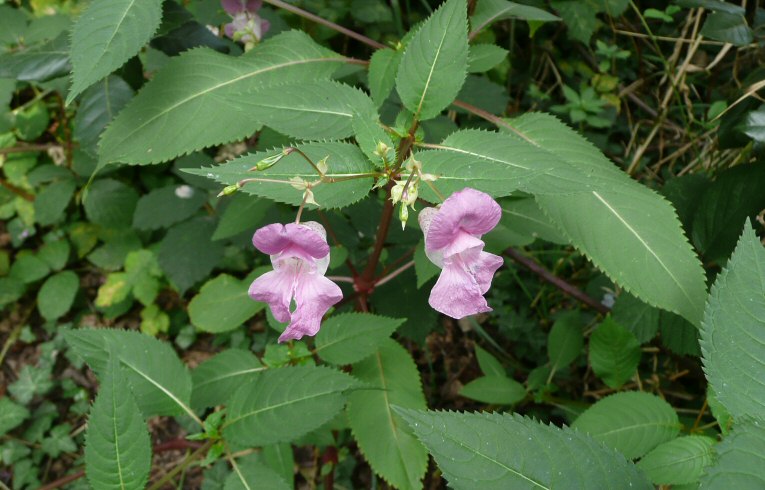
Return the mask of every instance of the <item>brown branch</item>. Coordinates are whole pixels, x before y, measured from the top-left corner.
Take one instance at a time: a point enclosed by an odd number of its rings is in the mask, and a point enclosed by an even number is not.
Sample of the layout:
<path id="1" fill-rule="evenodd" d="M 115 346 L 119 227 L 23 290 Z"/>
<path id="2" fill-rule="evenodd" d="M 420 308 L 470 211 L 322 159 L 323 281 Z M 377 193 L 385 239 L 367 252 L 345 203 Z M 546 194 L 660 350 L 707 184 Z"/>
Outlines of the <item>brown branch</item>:
<path id="1" fill-rule="evenodd" d="M 388 233 L 394 210 L 394 205 L 390 197 L 390 191 L 392 187 L 392 182 L 386 186 L 386 195 L 378 229 L 373 250 L 366 267 L 363 272 L 360 278 L 364 285 L 372 285 L 374 280 L 374 276 Z"/>
<path id="2" fill-rule="evenodd" d="M 388 48 L 387 46 L 370 38 L 339 25 L 321 17 L 280 0 L 265 0 L 265 2 L 277 7 L 291 12 L 297 15 L 327 27 L 359 41 L 371 47 L 378 49 Z"/>
<path id="3" fill-rule="evenodd" d="M 20 188 L 8 182 L 4 179 L 0 178 L 0 185 L 20 197 L 28 201 L 32 202 L 35 200 L 35 196 Z"/>
<path id="4" fill-rule="evenodd" d="M 512 248 L 508 248 L 503 253 L 528 269 L 540 277 L 540 278 L 556 287 L 566 294 L 576 299 L 605 315 L 610 311 L 610 308 L 602 304 L 589 296 L 578 288 L 559 278 L 530 258 L 524 255 Z"/>
<path id="5" fill-rule="evenodd" d="M 54 490 L 64 486 L 85 476 L 85 470 L 78 471 L 80 472 L 67 475 L 39 488 L 38 490 Z"/>

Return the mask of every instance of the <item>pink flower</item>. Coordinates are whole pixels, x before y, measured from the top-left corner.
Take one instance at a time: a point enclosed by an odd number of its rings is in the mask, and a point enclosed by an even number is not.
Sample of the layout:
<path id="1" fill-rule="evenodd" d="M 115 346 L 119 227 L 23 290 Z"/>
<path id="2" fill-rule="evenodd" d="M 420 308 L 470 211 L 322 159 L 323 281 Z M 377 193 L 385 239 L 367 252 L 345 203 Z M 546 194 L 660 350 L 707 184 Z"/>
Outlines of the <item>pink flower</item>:
<path id="1" fill-rule="evenodd" d="M 252 299 L 268 303 L 274 317 L 281 322 L 291 322 L 279 338 L 279 343 L 291 339 L 299 339 L 306 335 L 313 336 L 318 332 L 322 318 L 329 308 L 342 299 L 342 292 L 336 284 L 324 277 L 329 263 L 329 249 L 324 228 L 316 222 L 307 222 L 300 224 L 271 224 L 257 230 L 253 237 L 253 244 L 260 251 L 270 255 L 274 270 L 259 277 L 250 285 L 249 294 Z M 295 309 L 291 312 L 291 305 L 293 298 L 295 302 Z"/>
<path id="2" fill-rule="evenodd" d="M 262 0 L 220 0 L 225 11 L 232 16 L 232 22 L 225 25 L 224 30 L 226 36 L 236 41 L 240 41 L 244 43 L 254 43 L 260 41 L 270 27 L 270 23 L 257 15 L 257 11 L 262 7 Z"/>
<path id="3" fill-rule="evenodd" d="M 489 195 L 471 188 L 466 188 L 453 194 L 443 202 L 440 208 L 427 208 L 422 210 L 419 216 L 419 221 L 425 236 L 425 250 L 429 259 L 442 269 L 440 276 L 429 297 L 429 303 L 435 310 L 456 319 L 491 310 L 483 296 L 489 290 L 493 275 L 503 262 L 501 257 L 483 251 L 484 243 L 479 237 L 492 230 L 499 222 L 501 215 L 501 208 Z"/>

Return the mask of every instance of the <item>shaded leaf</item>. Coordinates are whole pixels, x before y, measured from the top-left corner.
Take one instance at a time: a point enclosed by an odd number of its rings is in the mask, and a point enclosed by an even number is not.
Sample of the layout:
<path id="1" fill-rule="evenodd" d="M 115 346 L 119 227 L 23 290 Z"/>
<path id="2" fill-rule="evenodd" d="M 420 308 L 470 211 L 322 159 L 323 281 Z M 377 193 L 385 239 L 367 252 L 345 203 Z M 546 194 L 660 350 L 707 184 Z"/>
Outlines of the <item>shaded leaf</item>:
<path id="1" fill-rule="evenodd" d="M 252 381 L 257 373 L 266 369 L 260 362 L 255 355 L 248 351 L 239 349 L 227 349 L 202 363 L 192 371 L 193 388 L 191 398 L 192 407 L 199 410 L 212 406 L 220 405 L 228 401 L 235 390 L 241 385 Z"/>
<path id="2" fill-rule="evenodd" d="M 347 313 L 339 315 L 335 315 L 323 322 L 322 327 L 316 337 L 316 351 L 324 361 L 338 365 L 351 364 L 357 362 L 374 353 L 405 320 L 397 319 L 362 313 Z"/>

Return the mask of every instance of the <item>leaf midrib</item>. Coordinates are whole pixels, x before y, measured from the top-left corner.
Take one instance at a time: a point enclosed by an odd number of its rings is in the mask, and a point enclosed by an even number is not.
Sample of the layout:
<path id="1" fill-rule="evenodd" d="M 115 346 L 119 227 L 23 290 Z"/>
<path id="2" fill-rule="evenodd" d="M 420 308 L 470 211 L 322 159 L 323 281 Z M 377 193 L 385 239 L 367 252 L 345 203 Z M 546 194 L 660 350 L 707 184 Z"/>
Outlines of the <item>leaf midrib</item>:
<path id="1" fill-rule="evenodd" d="M 218 381 L 229 378 L 262 371 L 269 368 L 261 365 L 260 367 L 250 368 L 249 369 L 230 372 L 223 375 L 212 378 L 209 379 L 196 385 L 195 388 L 199 388 Z"/>
<path id="2" fill-rule="evenodd" d="M 241 420 L 269 411 L 279 408 L 308 400 L 338 393 L 343 390 L 334 389 L 334 390 L 311 394 L 311 395 L 293 399 L 287 401 L 272 405 L 248 412 L 230 420 L 223 427 L 229 427 Z"/>

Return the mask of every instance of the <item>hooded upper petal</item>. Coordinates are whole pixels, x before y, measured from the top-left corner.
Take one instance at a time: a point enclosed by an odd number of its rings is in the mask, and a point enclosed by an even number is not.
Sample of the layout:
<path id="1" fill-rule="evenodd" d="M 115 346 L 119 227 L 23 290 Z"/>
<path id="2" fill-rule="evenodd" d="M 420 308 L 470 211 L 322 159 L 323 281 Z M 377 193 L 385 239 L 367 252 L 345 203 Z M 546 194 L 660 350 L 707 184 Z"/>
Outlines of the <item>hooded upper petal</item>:
<path id="1" fill-rule="evenodd" d="M 301 273 L 296 282 L 295 296 L 296 308 L 291 317 L 291 322 L 279 338 L 279 343 L 291 339 L 299 340 L 305 335 L 313 336 L 319 331 L 322 318 L 331 307 L 342 299 L 342 290 L 334 283 L 319 273 Z"/>
<path id="2" fill-rule="evenodd" d="M 292 223 L 285 225 L 277 223 L 265 226 L 257 230 L 253 237 L 253 244 L 259 251 L 271 255 L 283 254 L 297 257 L 307 260 L 325 258 L 329 253 L 329 247 L 326 240 L 326 235 L 322 226 L 314 222 L 309 222 L 302 224 L 296 224 Z"/>
<path id="3" fill-rule="evenodd" d="M 501 217 L 501 208 L 489 195 L 471 188 L 466 188 L 453 194 L 445 200 L 436 214 L 432 216 L 425 236 L 426 240 L 426 249 L 432 251 L 446 248 L 458 240 L 463 242 L 457 248 L 464 249 L 478 244 L 470 245 L 467 241 L 466 234 L 477 238 L 493 229 L 498 223 Z"/>

